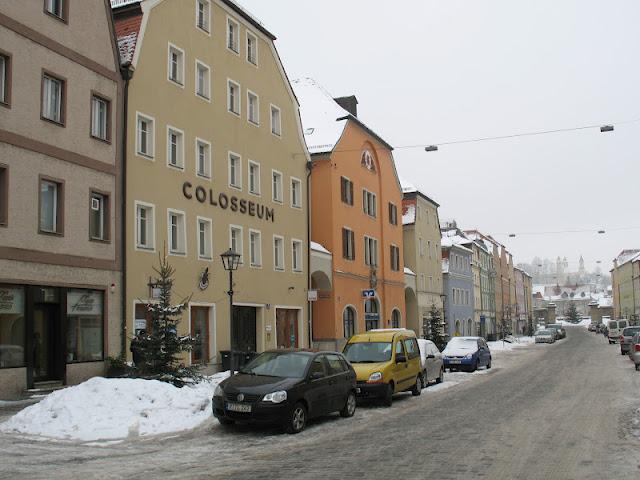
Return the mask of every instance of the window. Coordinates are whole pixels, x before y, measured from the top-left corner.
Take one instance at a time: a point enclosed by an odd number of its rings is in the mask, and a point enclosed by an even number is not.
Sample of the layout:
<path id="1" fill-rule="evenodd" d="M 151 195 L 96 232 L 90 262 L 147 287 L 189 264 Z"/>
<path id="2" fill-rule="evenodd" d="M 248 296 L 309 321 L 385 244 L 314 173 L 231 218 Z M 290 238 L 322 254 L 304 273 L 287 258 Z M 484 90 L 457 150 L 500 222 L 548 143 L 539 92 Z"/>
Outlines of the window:
<path id="1" fill-rule="evenodd" d="M 421 257 L 424 256 L 424 240 L 421 238 L 419 238 L 419 253 Z"/>
<path id="2" fill-rule="evenodd" d="M 259 163 L 249 160 L 248 176 L 249 192 L 255 195 L 260 195 L 261 190 L 260 181 L 260 167 Z"/>
<path id="3" fill-rule="evenodd" d="M 397 225 L 397 206 L 389 201 L 388 207 L 389 211 L 389 223 L 393 225 Z"/>
<path id="4" fill-rule="evenodd" d="M 364 213 L 370 216 L 375 218 L 377 213 L 376 202 L 376 195 L 363 188 L 363 209 Z"/>
<path id="5" fill-rule="evenodd" d="M 199 259 L 206 260 L 212 260 L 212 221 L 209 219 L 198 217 L 197 221 L 198 255 Z"/>
<path id="6" fill-rule="evenodd" d="M 262 266 L 261 247 L 261 233 L 258 231 L 250 230 L 250 266 L 258 268 Z"/>
<path id="7" fill-rule="evenodd" d="M 252 64 L 256 66 L 258 65 L 258 41 L 256 36 L 251 33 L 247 31 L 247 61 Z"/>
<path id="8" fill-rule="evenodd" d="M 172 210 L 168 210 L 168 224 L 169 246 L 169 254 L 186 255 L 186 237 L 185 218 L 185 214 L 182 212 Z"/>
<path id="9" fill-rule="evenodd" d="M 7 55 L 0 53 L 0 104 L 7 106 L 10 105 L 11 69 L 11 57 Z"/>
<path id="10" fill-rule="evenodd" d="M 0 164 L 0 226 L 6 226 L 8 222 L 8 168 Z"/>
<path id="11" fill-rule="evenodd" d="M 274 202 L 282 203 L 282 191 L 283 187 L 282 182 L 282 173 L 278 172 L 279 171 L 272 170 L 272 198 Z"/>
<path id="12" fill-rule="evenodd" d="M 206 100 L 210 100 L 210 68 L 206 65 L 200 61 L 196 60 L 196 94 L 200 97 Z"/>
<path id="13" fill-rule="evenodd" d="M 184 169 L 184 155 L 183 132 L 173 127 L 167 126 L 167 161 L 169 165 L 180 169 Z"/>
<path id="14" fill-rule="evenodd" d="M 136 202 L 136 247 L 139 249 L 152 250 L 155 248 L 154 221 L 154 207 L 148 204 L 144 204 Z"/>
<path id="15" fill-rule="evenodd" d="M 250 91 L 247 91 L 247 111 L 248 121 L 256 125 L 259 125 L 259 99 L 257 95 Z"/>
<path id="16" fill-rule="evenodd" d="M 366 300 L 365 305 L 365 327 L 367 331 L 378 328 L 379 326 L 379 307 L 378 302 L 375 298 L 371 298 Z"/>
<path id="17" fill-rule="evenodd" d="M 429 276 L 429 288 L 432 292 L 433 290 L 433 276 Z"/>
<path id="18" fill-rule="evenodd" d="M 353 182 L 349 180 L 349 179 L 345 177 L 341 177 L 341 196 L 342 202 L 352 206 L 354 203 L 353 196 L 354 198 L 353 191 Z"/>
<path id="19" fill-rule="evenodd" d="M 425 274 L 420 274 L 420 288 L 423 292 L 426 289 Z"/>
<path id="20" fill-rule="evenodd" d="M 103 360 L 104 316 L 103 304 L 105 292 L 93 290 L 68 290 L 67 295 L 67 304 L 66 353 L 67 363 L 88 362 Z"/>
<path id="21" fill-rule="evenodd" d="M 228 82 L 228 111 L 238 116 L 240 115 L 240 85 L 230 80 Z"/>
<path id="22" fill-rule="evenodd" d="M 109 240 L 110 220 L 110 204 L 108 195 L 96 192 L 91 192 L 90 197 L 90 237 L 92 240 L 105 241 Z"/>
<path id="23" fill-rule="evenodd" d="M 45 12 L 58 18 L 66 22 L 68 9 L 67 2 L 68 0 L 45 0 Z"/>
<path id="24" fill-rule="evenodd" d="M 184 51 L 176 46 L 169 44 L 168 51 L 168 79 L 173 82 L 181 86 L 184 86 Z"/>
<path id="25" fill-rule="evenodd" d="M 300 180 L 296 178 L 291 178 L 291 206 L 295 208 L 301 208 L 302 203 L 301 196 L 301 191 L 302 185 Z"/>
<path id="26" fill-rule="evenodd" d="M 4 368 L 19 367 L 24 366 L 26 358 L 25 353 L 27 350 L 25 347 L 26 331 L 25 312 L 25 293 L 22 287 L 4 285 L 0 285 L 0 298 L 2 301 L 2 309 L 0 309 L 0 343 L 3 347 L 3 353 L 0 357 L 0 369 Z"/>
<path id="27" fill-rule="evenodd" d="M 274 235 L 273 239 L 274 257 L 274 269 L 278 271 L 282 271 L 285 269 L 284 260 L 284 237 Z"/>
<path id="28" fill-rule="evenodd" d="M 271 104 L 271 133 L 279 137 L 281 136 L 281 112 L 279 108 Z"/>
<path id="29" fill-rule="evenodd" d="M 210 307 L 198 306 L 191 306 L 190 318 L 191 322 L 191 335 L 195 340 L 195 344 L 191 351 L 191 360 L 192 364 L 206 364 L 209 360 L 209 336 L 210 338 L 209 325 Z"/>
<path id="30" fill-rule="evenodd" d="M 391 269 L 394 271 L 399 271 L 400 262 L 399 251 L 399 247 L 395 246 L 396 245 L 391 245 L 390 247 L 390 251 Z"/>
<path id="31" fill-rule="evenodd" d="M 66 100 L 65 95 L 65 82 L 61 79 L 55 77 L 49 74 L 43 74 L 42 91 L 42 110 L 41 112 L 42 118 L 60 124 L 64 125 L 65 104 Z"/>
<path id="32" fill-rule="evenodd" d="M 366 236 L 364 238 L 365 264 L 368 266 L 375 267 L 378 265 L 378 255 L 377 249 L 378 245 L 376 239 Z"/>
<path id="33" fill-rule="evenodd" d="M 349 260 L 355 260 L 355 241 L 354 232 L 347 228 L 342 228 L 342 240 L 343 258 Z"/>
<path id="34" fill-rule="evenodd" d="M 209 0 L 196 0 L 196 26 L 200 29 L 207 33 L 210 33 L 210 4 Z"/>
<path id="35" fill-rule="evenodd" d="M 429 259 L 432 259 L 432 256 L 431 243 L 429 239 L 427 242 L 427 250 L 429 255 Z"/>
<path id="36" fill-rule="evenodd" d="M 138 113 L 137 116 L 137 133 L 136 137 L 137 145 L 137 152 L 138 154 L 146 157 L 153 158 L 154 154 L 154 120 L 151 118 Z"/>
<path id="37" fill-rule="evenodd" d="M 241 157 L 235 153 L 229 152 L 229 186 L 234 188 L 241 189 L 242 187 L 241 172 Z"/>
<path id="38" fill-rule="evenodd" d="M 292 270 L 295 272 L 302 272 L 302 242 L 298 240 L 292 240 Z"/>
<path id="39" fill-rule="evenodd" d="M 243 258 L 242 228 L 242 227 L 230 225 L 230 249 L 235 253 L 240 254 L 240 264 L 242 264 L 244 259 Z"/>
<path id="40" fill-rule="evenodd" d="M 343 312 L 343 320 L 344 338 L 348 339 L 355 334 L 355 319 L 356 315 L 355 311 L 352 307 L 348 306 Z"/>
<path id="41" fill-rule="evenodd" d="M 227 48 L 237 54 L 239 54 L 239 32 L 240 28 L 237 22 L 228 17 L 227 20 Z"/>
<path id="42" fill-rule="evenodd" d="M 105 141 L 110 141 L 110 125 L 111 121 L 110 102 L 104 98 L 93 94 L 91 104 L 91 136 Z"/>
<path id="43" fill-rule="evenodd" d="M 196 138 L 196 171 L 198 176 L 203 177 L 209 179 L 211 178 L 211 144 L 203 140 Z"/>
<path id="44" fill-rule="evenodd" d="M 51 180 L 41 179 L 40 184 L 40 217 L 39 222 L 40 228 L 40 232 L 58 234 L 63 234 L 63 183 Z"/>

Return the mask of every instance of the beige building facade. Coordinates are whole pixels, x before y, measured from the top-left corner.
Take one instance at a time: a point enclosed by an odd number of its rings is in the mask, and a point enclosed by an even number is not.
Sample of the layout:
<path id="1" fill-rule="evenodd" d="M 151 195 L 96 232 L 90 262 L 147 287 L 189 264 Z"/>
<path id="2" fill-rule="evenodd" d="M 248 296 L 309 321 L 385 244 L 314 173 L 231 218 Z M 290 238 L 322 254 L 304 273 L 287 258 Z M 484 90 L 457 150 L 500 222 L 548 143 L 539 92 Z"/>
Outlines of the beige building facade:
<path id="1" fill-rule="evenodd" d="M 113 2 L 120 50 L 134 71 L 128 92 L 126 221 L 127 229 L 127 286 L 126 327 L 128 341 L 137 331 L 148 328 L 147 303 L 155 301 L 151 280 L 160 255 L 165 255 L 175 269 L 174 302 L 191 298 L 179 328 L 201 340 L 187 361 L 204 365 L 206 370 L 220 369 L 225 351 L 260 352 L 273 347 L 307 347 L 309 335 L 307 292 L 308 253 L 307 156 L 296 100 L 274 46 L 275 37 L 231 0 L 146 0 L 139 2 L 120 2 Z M 230 248 L 241 255 L 241 265 L 233 276 L 234 307 L 230 313 L 228 276 L 219 256 Z"/>
<path id="2" fill-rule="evenodd" d="M 120 154 L 121 80 L 110 7 L 107 0 L 46 2 L 39 0 L 6 0 L 0 3 L 0 399 L 15 397 L 30 389 L 77 383 L 105 371 L 105 358 L 121 353 L 121 275 L 119 202 L 120 196 Z"/>

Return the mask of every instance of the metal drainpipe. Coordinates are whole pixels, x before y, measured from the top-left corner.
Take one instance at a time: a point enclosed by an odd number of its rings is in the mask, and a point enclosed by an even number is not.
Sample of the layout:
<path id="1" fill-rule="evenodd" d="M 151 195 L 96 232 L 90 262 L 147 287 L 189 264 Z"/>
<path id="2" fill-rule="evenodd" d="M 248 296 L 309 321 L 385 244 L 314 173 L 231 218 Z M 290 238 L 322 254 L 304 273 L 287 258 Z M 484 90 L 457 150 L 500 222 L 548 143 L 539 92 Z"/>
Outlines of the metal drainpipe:
<path id="1" fill-rule="evenodd" d="M 311 269 L 310 262 L 311 258 L 310 237 L 311 230 L 310 217 L 311 210 L 310 205 L 310 181 L 313 165 L 313 161 L 307 161 L 306 165 L 307 171 L 307 176 L 306 181 L 307 185 L 306 192 L 307 201 L 306 205 L 307 217 L 306 219 L 307 223 L 307 294 L 311 287 Z M 313 336 L 312 302 L 307 301 L 308 327 L 308 344 L 309 348 L 312 348 Z"/>

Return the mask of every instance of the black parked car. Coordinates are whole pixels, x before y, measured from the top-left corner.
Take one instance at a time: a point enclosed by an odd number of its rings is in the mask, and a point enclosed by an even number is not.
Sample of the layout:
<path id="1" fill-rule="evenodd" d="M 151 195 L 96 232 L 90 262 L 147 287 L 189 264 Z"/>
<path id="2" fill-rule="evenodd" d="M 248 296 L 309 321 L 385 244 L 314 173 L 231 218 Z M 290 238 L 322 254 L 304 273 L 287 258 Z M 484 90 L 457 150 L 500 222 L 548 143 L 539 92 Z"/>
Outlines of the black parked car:
<path id="1" fill-rule="evenodd" d="M 262 353 L 248 363 L 236 374 L 220 383 L 216 388 L 213 398 L 213 414 L 224 426 L 237 422 L 277 424 L 282 425 L 288 433 L 298 433 L 304 429 L 309 418 L 325 415 L 337 411 L 344 417 L 351 417 L 356 411 L 356 374 L 352 367 L 340 353 L 332 352 L 313 352 L 297 350 L 275 350 Z"/>

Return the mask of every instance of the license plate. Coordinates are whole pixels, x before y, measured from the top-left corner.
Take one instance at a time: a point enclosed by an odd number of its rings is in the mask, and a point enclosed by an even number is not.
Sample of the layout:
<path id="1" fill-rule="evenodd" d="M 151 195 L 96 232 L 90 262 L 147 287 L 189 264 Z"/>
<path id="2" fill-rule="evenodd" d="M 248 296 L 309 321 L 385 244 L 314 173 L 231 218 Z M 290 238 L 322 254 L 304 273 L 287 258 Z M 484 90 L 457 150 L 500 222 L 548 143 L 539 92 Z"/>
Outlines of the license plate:
<path id="1" fill-rule="evenodd" d="M 454 364 L 461 364 L 461 360 L 449 360 L 449 363 Z"/>
<path id="2" fill-rule="evenodd" d="M 226 405 L 226 409 L 230 411 L 238 412 L 243 413 L 250 413 L 251 411 L 251 406 L 250 404 L 228 403 Z"/>
<path id="3" fill-rule="evenodd" d="M 356 393 L 359 394 L 361 393 L 361 390 L 358 386 L 356 389 Z"/>

